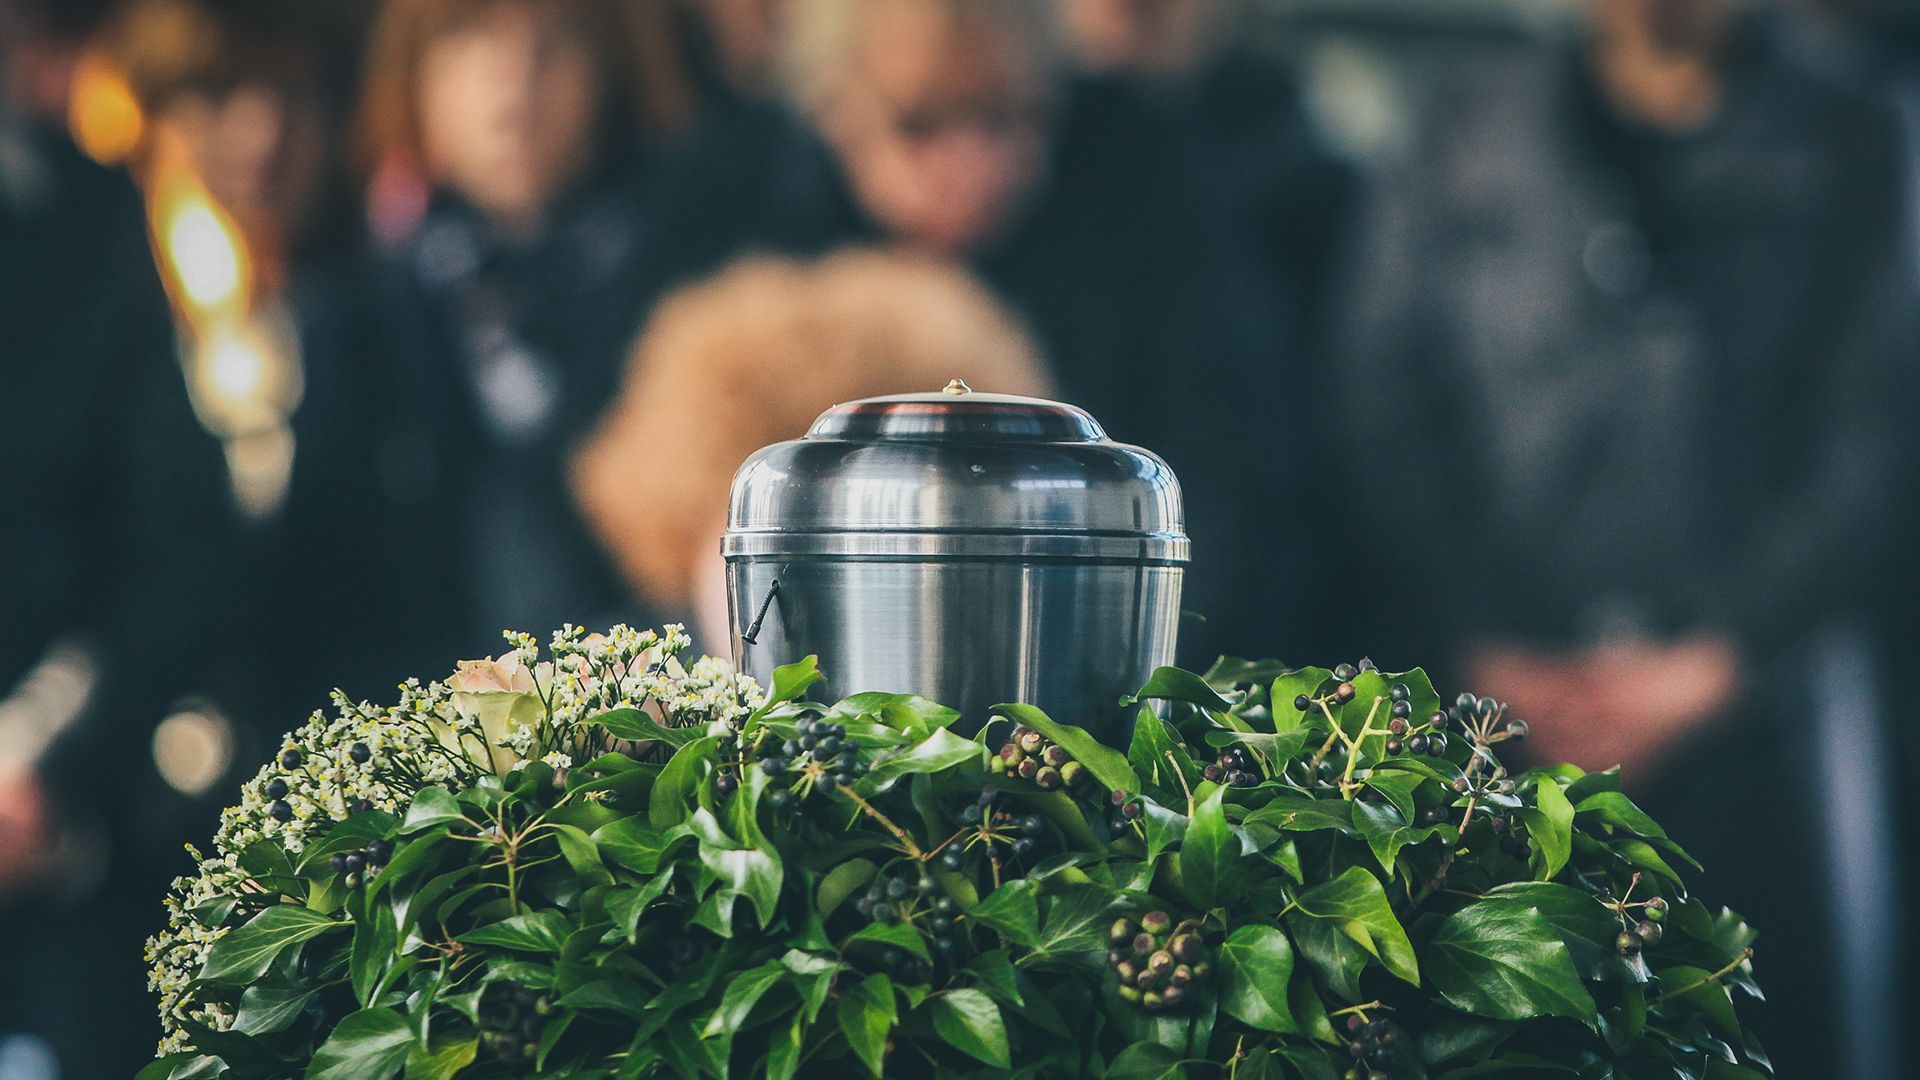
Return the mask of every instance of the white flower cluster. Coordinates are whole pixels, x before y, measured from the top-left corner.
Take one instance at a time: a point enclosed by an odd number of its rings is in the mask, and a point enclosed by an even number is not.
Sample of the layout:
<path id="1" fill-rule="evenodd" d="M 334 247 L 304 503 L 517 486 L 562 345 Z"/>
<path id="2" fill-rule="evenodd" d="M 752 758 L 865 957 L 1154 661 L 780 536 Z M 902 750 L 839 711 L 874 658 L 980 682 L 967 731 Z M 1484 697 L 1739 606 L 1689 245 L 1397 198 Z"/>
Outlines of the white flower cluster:
<path id="1" fill-rule="evenodd" d="M 734 728 L 765 699 L 756 681 L 709 657 L 684 668 L 676 657 L 691 645 L 682 627 L 670 624 L 660 633 L 617 626 L 602 636 L 568 625 L 552 636 L 545 662 L 533 637 L 511 631 L 504 635 L 512 650 L 496 659 L 463 662 L 448 682 L 405 682 L 396 705 L 382 708 L 334 694 L 334 715 L 315 712 L 304 726 L 284 737 L 278 755 L 243 786 L 240 803 L 223 811 L 211 858 L 189 849 L 198 866 L 195 876 L 177 879 L 166 901 L 168 928 L 148 941 L 149 988 L 158 994 L 163 1030 L 162 1055 L 184 1048 L 188 1040 L 183 1021 L 225 1030 L 234 1016 L 228 1004 L 195 999 L 193 982 L 213 944 L 246 916 L 281 899 L 241 866 L 241 854 L 254 844 L 274 844 L 293 858 L 341 819 L 369 809 L 402 814 L 416 790 L 432 784 L 463 791 L 485 774 L 501 774 L 535 758 L 561 772 L 607 748 L 607 734 L 587 721 L 610 709 L 640 708 L 673 727 Z"/>

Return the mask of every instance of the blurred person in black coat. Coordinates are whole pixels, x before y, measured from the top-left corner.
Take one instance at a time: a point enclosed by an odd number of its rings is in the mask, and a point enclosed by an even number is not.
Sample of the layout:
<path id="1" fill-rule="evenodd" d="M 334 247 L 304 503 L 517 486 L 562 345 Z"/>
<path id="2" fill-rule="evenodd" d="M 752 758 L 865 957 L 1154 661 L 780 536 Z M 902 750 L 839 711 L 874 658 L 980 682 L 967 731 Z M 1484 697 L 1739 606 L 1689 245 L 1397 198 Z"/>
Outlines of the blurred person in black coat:
<path id="1" fill-rule="evenodd" d="M 1177 138 L 1142 110 L 1121 117 L 1104 102 L 1081 95 L 1066 77 L 1049 6 L 1011 0 L 801 0 L 792 10 L 783 74 L 794 112 L 772 107 L 738 113 L 702 136 L 677 166 L 666 195 L 670 226 L 661 244 L 678 279 L 706 274 L 745 250 L 814 255 L 852 243 L 888 244 L 961 260 L 1032 328 L 1062 398 L 1089 409 L 1115 439 L 1142 444 L 1166 457 L 1182 479 L 1195 555 L 1183 606 L 1207 617 L 1182 628 L 1182 656 L 1204 666 L 1220 650 L 1256 652 L 1298 648 L 1300 626 L 1277 593 L 1300 561 L 1270 519 L 1281 456 L 1273 420 L 1289 334 L 1280 284 L 1215 203 Z"/>
<path id="2" fill-rule="evenodd" d="M 1379 192 L 1357 278 L 1340 382 L 1354 476 L 1379 493 L 1364 524 L 1369 563 L 1354 581 L 1380 586 L 1354 602 L 1375 617 L 1375 656 L 1437 657 L 1447 681 L 1510 700 L 1533 724 L 1535 756 L 1599 769 L 1615 764 L 1712 871 L 1701 887 L 1762 929 L 1757 970 L 1770 998 L 1760 1030 L 1784 1076 L 1827 1075 L 1839 1042 L 1816 748 L 1821 740 L 1806 643 L 1814 629 L 1867 605 L 1895 558 L 1896 495 L 1910 466 L 1916 310 L 1896 125 L 1888 108 L 1796 69 L 1755 22 L 1725 0 L 1594 0 L 1591 35 L 1576 48 L 1488 59 L 1437 96 L 1430 143 Z"/>
<path id="3" fill-rule="evenodd" d="M 584 525 L 565 485 L 565 459 L 613 395 L 640 311 L 638 266 L 650 257 L 654 224 L 645 195 L 651 160 L 686 104 L 660 39 L 629 17 L 661 9 L 609 0 L 402 0 L 387 5 L 375 30 L 363 118 L 376 173 L 372 213 L 383 248 L 366 295 L 346 301 L 331 321 L 333 364 L 313 372 L 296 430 L 300 445 L 286 519 L 291 545 L 282 600 L 313 694 L 335 681 L 357 694 L 378 694 L 403 675 L 450 671 L 455 660 L 499 652 L 505 627 L 543 635 L 565 622 L 596 625 L 645 617 Z"/>
<path id="4" fill-rule="evenodd" d="M 149 251 L 141 202 L 126 177 L 88 162 L 62 133 L 25 121 L 0 102 L 0 432 L 0 655 L 0 1013 L 0 1039 L 29 1032 L 50 1044 L 63 1076 L 129 1076 L 151 1053 L 159 1031 L 145 990 L 142 942 L 160 923 L 159 899 L 179 857 L 168 793 L 154 769 L 153 732 L 175 697 L 193 688 L 226 640 L 224 573 L 230 553 L 232 514 L 218 448 L 195 421 L 176 358 L 169 310 Z"/>
<path id="5" fill-rule="evenodd" d="M 1317 334 L 1326 311 L 1332 264 L 1350 220 L 1357 182 L 1352 168 L 1335 153 L 1310 113 L 1301 85 L 1287 65 L 1246 42 L 1243 0 L 1057 0 L 1066 41 L 1077 69 L 1086 76 L 1085 96 L 1110 99 L 1109 109 L 1147 109 L 1181 144 L 1180 154 L 1265 255 L 1281 277 L 1281 297 L 1297 326 L 1307 331 L 1309 362 L 1320 350 Z"/>

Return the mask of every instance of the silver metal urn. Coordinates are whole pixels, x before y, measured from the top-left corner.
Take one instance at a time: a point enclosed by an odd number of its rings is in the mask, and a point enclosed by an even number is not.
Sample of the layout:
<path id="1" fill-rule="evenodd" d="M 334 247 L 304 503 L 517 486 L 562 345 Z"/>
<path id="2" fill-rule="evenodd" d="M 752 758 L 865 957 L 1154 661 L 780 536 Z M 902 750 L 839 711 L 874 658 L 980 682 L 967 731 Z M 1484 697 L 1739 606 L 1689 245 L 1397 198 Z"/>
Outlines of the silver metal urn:
<path id="1" fill-rule="evenodd" d="M 957 380 L 943 392 L 874 398 L 838 405 L 821 415 L 804 438 L 763 448 L 735 475 L 723 551 L 727 565 L 734 655 L 739 668 L 766 682 L 777 665 L 817 653 L 831 692 L 911 691 L 961 710 L 960 730 L 975 731 L 998 702 L 1025 701 L 1120 744 L 1130 723 L 1117 701 L 1174 658 L 1183 571 L 1188 555 L 1178 482 L 1165 461 L 1144 449 L 1112 442 L 1086 411 L 1053 401 L 973 392 Z"/>

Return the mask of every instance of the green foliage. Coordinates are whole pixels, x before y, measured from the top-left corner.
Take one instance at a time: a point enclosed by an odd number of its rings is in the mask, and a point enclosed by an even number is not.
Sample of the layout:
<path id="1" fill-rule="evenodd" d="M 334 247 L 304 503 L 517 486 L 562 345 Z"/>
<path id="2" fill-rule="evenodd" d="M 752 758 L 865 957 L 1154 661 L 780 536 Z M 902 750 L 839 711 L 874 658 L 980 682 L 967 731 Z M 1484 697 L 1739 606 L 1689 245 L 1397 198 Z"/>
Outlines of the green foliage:
<path id="1" fill-rule="evenodd" d="M 352 814 L 292 851 L 264 839 L 246 851 L 247 888 L 195 912 L 219 931 L 187 996 L 226 1019 L 188 1027 L 184 1050 L 156 1061 L 142 1076 L 393 1078 L 793 1076 L 1270 1077 L 1541 1075 L 1711 1077 L 1768 1075 L 1736 1004 L 1753 993 L 1751 928 L 1689 895 L 1675 868 L 1692 860 L 1605 775 L 1561 767 L 1508 777 L 1495 752 L 1513 734 L 1500 707 L 1467 696 L 1447 710 L 1424 676 L 1225 662 L 1204 676 L 1163 668 L 1142 691 L 1131 741 L 1114 748 L 1027 705 L 1006 705 L 977 739 L 954 734 L 955 713 L 912 695 L 865 693 L 828 706 L 803 700 L 820 676 L 811 660 L 782 669 L 768 698 L 723 724 L 688 728 L 631 706 L 588 717 L 560 767 L 523 757 L 474 783 L 410 784 L 403 806 Z M 999 756 L 1010 722 L 1044 754 L 1080 763 L 1072 781 L 1043 788 Z M 384 844 L 383 860 L 347 878 L 340 857 Z"/>

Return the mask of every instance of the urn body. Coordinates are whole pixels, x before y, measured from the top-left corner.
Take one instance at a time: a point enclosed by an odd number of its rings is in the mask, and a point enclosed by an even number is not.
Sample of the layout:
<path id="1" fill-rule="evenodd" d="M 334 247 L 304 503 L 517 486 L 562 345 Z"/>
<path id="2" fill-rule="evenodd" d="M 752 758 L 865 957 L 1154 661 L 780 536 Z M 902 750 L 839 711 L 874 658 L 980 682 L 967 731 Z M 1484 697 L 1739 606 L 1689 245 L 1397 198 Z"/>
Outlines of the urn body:
<path id="1" fill-rule="evenodd" d="M 972 393 L 957 383 L 944 392 L 861 400 L 827 410 L 803 438 L 763 448 L 742 465 L 734 480 L 724 547 L 735 662 L 766 684 L 775 666 L 815 653 L 828 678 L 827 695 L 867 691 L 915 692 L 961 711 L 957 731 L 975 731 L 999 702 L 1028 702 L 1117 744 L 1127 738 L 1128 714 L 1117 703 L 1175 655 L 1183 568 L 1188 558 L 1178 482 L 1165 462 L 1146 450 L 1110 441 L 1091 416 L 1072 406 L 1036 399 Z"/>

